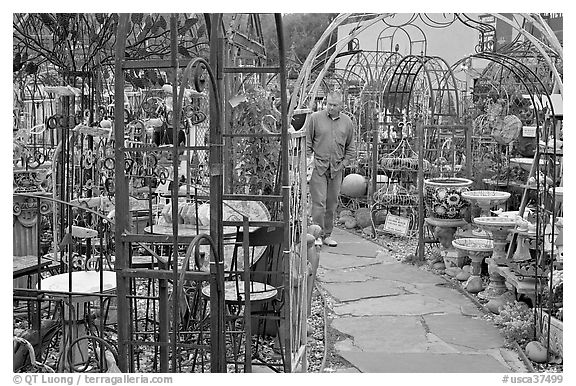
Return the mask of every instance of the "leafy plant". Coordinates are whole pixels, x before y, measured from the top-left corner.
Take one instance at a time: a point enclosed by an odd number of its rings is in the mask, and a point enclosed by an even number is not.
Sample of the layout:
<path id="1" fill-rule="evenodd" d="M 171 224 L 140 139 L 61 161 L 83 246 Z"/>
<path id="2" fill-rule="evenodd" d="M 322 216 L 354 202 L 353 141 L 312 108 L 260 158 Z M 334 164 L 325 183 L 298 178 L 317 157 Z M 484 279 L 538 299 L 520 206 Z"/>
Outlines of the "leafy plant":
<path id="1" fill-rule="evenodd" d="M 535 331 L 533 314 L 533 310 L 528 307 L 528 305 L 522 302 L 513 302 L 505 305 L 500 309 L 500 314 L 495 316 L 494 322 L 501 327 L 505 338 L 510 341 L 515 341 L 521 345 L 533 339 Z"/>
<path id="2" fill-rule="evenodd" d="M 235 139 L 232 147 L 227 149 L 231 154 L 230 159 L 235 160 L 233 179 L 233 189 L 235 193 L 246 194 L 269 194 L 273 193 L 278 171 L 280 170 L 279 159 L 280 146 L 278 137 L 241 137 Z M 270 115 L 279 120 L 279 114 L 268 98 L 267 92 L 260 86 L 256 85 L 246 91 L 244 95 L 245 100 L 232 109 L 231 129 L 234 134 L 257 134 L 266 130 L 262 127 L 262 121 L 265 116 Z"/>
<path id="3" fill-rule="evenodd" d="M 549 277 L 552 283 L 552 293 L 550 296 L 549 288 L 547 284 L 545 288 L 543 303 L 546 307 L 550 307 L 550 311 L 553 316 L 560 320 L 563 320 L 563 270 L 555 270 Z"/>

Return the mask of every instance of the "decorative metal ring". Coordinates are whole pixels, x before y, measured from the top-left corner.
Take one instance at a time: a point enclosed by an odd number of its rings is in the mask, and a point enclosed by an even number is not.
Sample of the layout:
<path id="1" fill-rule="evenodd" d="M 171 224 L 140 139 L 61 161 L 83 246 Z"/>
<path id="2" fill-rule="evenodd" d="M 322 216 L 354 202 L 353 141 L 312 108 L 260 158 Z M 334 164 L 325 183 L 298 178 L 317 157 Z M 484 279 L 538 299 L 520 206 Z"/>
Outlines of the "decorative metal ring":
<path id="1" fill-rule="evenodd" d="M 125 169 L 125 173 L 130 174 L 134 165 L 134 160 L 130 158 L 126 158 L 124 167 Z"/>
<path id="2" fill-rule="evenodd" d="M 133 126 L 133 132 L 134 136 L 141 136 L 145 129 L 144 123 L 143 122 L 139 120 L 136 120 L 132 122 Z"/>
<path id="3" fill-rule="evenodd" d="M 40 213 L 43 215 L 45 215 L 51 212 L 52 206 L 50 202 L 46 200 L 41 200 L 39 208 Z"/>
<path id="4" fill-rule="evenodd" d="M 115 192 L 115 183 L 114 178 L 110 178 L 110 177 L 105 179 L 105 188 L 109 195 L 113 195 Z"/>
<path id="5" fill-rule="evenodd" d="M 18 216 L 20 215 L 22 211 L 22 207 L 21 207 L 20 203 L 15 202 L 14 204 L 13 202 L 13 215 Z"/>
<path id="6" fill-rule="evenodd" d="M 207 117 L 205 116 L 207 115 L 200 111 L 196 111 L 190 119 L 192 124 L 195 125 L 197 125 L 205 121 Z"/>
<path id="7" fill-rule="evenodd" d="M 104 159 L 104 165 L 105 169 L 110 170 L 114 170 L 115 168 L 115 162 L 114 158 L 108 157 Z"/>
<path id="8" fill-rule="evenodd" d="M 91 150 L 87 150 L 84 154 L 83 159 L 83 163 L 84 169 L 90 169 L 92 168 L 94 163 L 94 159 L 93 154 Z"/>
<path id="9" fill-rule="evenodd" d="M 85 258 L 79 255 L 75 255 L 74 257 L 73 255 L 72 266 L 74 268 L 80 270 L 85 270 L 86 265 Z"/>
<path id="10" fill-rule="evenodd" d="M 34 153 L 34 156 L 36 160 L 40 165 L 45 163 L 46 157 L 44 153 L 38 150 L 37 149 Z"/>
<path id="11" fill-rule="evenodd" d="M 42 123 L 43 124 L 36 125 L 32 127 L 29 131 L 30 134 L 34 135 L 38 135 L 43 133 L 46 129 L 46 124 Z"/>
<path id="12" fill-rule="evenodd" d="M 169 128 L 173 126 L 173 119 L 174 115 L 173 111 L 169 111 L 166 115 L 166 122 Z"/>
<path id="13" fill-rule="evenodd" d="M 51 129 L 55 129 L 58 125 L 60 115 L 53 115 L 46 120 L 46 125 Z"/>
<path id="14" fill-rule="evenodd" d="M 98 259 L 94 258 L 96 257 L 91 257 L 91 258 L 87 260 L 85 265 L 87 270 L 96 271 L 98 268 Z"/>
<path id="15" fill-rule="evenodd" d="M 160 182 L 163 186 L 165 184 L 167 180 L 167 176 L 165 172 L 163 171 L 161 171 L 158 175 Z"/>

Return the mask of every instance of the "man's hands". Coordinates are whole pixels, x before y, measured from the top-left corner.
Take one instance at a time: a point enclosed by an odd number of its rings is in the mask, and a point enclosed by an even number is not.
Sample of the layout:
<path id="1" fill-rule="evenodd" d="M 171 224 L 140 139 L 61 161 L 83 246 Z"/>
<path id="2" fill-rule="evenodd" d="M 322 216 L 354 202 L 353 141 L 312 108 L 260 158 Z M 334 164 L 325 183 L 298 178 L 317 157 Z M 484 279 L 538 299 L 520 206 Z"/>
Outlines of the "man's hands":
<path id="1" fill-rule="evenodd" d="M 309 182 L 311 178 L 313 170 L 314 170 L 314 157 L 315 156 L 311 155 L 306 158 L 306 166 L 307 181 Z"/>

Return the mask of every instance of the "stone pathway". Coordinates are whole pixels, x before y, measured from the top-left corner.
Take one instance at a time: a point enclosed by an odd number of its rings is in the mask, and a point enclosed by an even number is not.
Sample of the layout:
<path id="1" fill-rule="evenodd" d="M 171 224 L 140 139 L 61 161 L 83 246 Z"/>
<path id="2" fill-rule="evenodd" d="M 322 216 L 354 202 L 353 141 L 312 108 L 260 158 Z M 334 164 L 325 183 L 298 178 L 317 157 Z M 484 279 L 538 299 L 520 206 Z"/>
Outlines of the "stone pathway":
<path id="1" fill-rule="evenodd" d="M 334 248 L 323 246 L 317 276 L 318 284 L 332 300 L 332 318 L 329 325 L 345 337 L 336 342 L 334 348 L 336 353 L 354 367 L 337 369 L 338 372 L 443 373 L 487 373 L 526 372 L 526 367 L 514 351 L 504 348 L 505 340 L 493 324 L 481 318 L 482 313 L 473 302 L 436 274 L 424 271 L 414 266 L 398 262 L 395 258 L 379 251 L 383 247 L 341 229 L 335 229 L 333 235 L 340 245 Z"/>

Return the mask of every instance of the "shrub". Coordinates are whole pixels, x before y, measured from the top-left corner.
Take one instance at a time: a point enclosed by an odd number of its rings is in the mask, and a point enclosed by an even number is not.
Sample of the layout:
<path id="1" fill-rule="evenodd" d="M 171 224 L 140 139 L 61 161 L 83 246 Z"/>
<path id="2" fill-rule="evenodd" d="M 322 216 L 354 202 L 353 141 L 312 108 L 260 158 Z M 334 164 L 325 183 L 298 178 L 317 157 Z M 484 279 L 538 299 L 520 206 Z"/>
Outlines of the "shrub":
<path id="1" fill-rule="evenodd" d="M 524 302 L 514 302 L 504 305 L 501 309 L 499 315 L 495 316 L 494 322 L 501 327 L 505 338 L 509 341 L 515 341 L 521 345 L 529 341 L 533 340 L 535 332 L 533 312 Z"/>

